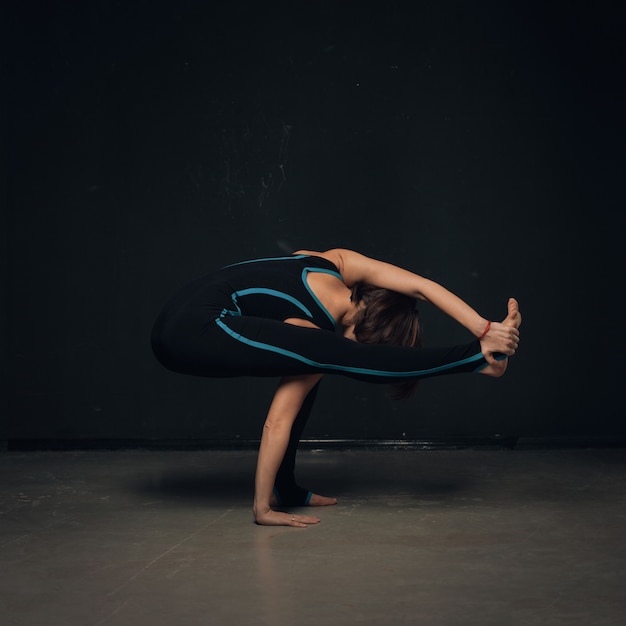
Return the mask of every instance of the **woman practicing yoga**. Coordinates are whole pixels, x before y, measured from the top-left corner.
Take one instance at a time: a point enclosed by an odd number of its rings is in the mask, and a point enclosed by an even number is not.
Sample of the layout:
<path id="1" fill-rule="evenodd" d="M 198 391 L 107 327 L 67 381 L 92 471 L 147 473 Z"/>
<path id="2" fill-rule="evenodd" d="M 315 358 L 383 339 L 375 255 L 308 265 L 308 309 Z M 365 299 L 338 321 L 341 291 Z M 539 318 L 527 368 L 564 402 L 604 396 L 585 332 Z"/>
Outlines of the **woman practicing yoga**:
<path id="1" fill-rule="evenodd" d="M 514 354 L 518 346 L 521 317 L 516 299 L 509 299 L 507 316 L 501 323 L 489 321 L 440 284 L 393 265 L 342 248 L 324 252 L 298 251 L 292 256 L 252 260 L 228 266 L 186 285 L 169 301 L 154 324 L 151 346 L 162 365 L 176 372 L 211 377 L 259 376 L 282 377 L 269 408 L 262 435 L 255 478 L 254 517 L 258 524 L 302 527 L 319 522 L 318 517 L 288 514 L 271 506 L 322 506 L 335 504 L 337 500 L 309 492 L 296 484 L 294 473 L 296 450 L 323 374 L 337 374 L 375 383 L 390 383 L 395 397 L 407 397 L 422 378 L 464 372 L 475 372 L 497 377 L 506 371 L 507 357 Z M 422 348 L 416 301 L 428 301 L 469 330 L 476 339 L 466 344 L 443 348 Z"/>

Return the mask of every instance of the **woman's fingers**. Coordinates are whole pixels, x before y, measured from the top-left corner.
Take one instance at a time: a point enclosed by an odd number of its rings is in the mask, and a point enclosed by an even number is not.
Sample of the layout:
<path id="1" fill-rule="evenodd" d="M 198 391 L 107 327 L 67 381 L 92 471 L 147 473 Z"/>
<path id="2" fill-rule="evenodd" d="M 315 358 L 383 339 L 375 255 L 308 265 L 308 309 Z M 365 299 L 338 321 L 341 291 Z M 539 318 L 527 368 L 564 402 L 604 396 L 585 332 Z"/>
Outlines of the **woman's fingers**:
<path id="1" fill-rule="evenodd" d="M 501 352 L 510 355 L 518 348 L 519 344 L 520 335 L 517 327 L 505 325 L 504 323 L 494 323 L 487 337 L 489 340 L 493 340 L 493 352 Z"/>
<path id="2" fill-rule="evenodd" d="M 517 351 L 519 344 L 519 332 L 516 328 L 505 326 L 501 323 L 494 323 L 486 337 L 481 342 L 481 350 L 485 359 L 489 365 L 497 366 L 498 362 L 495 355 L 513 356 Z"/>
<path id="3" fill-rule="evenodd" d="M 309 525 L 317 524 L 321 521 L 319 518 L 311 516 L 290 514 L 282 513 L 277 513 L 280 517 L 281 523 L 278 525 L 283 525 L 300 528 L 305 528 Z"/>
<path id="4" fill-rule="evenodd" d="M 518 349 L 519 343 L 519 332 L 514 328 L 508 328 L 509 332 L 505 340 L 507 342 L 508 348 L 514 352 Z"/>
<path id="5" fill-rule="evenodd" d="M 519 305 L 516 299 L 510 297 L 508 304 L 507 317 L 500 323 L 496 322 L 492 322 L 488 333 L 481 341 L 481 349 L 484 357 L 489 365 L 480 372 L 493 376 L 500 376 L 505 372 L 507 363 L 506 361 L 496 360 L 495 354 L 510 356 L 515 354 L 519 346 L 520 337 L 519 328 L 521 324 L 521 315 L 519 311 Z"/>
<path id="6" fill-rule="evenodd" d="M 306 525 L 316 524 L 320 522 L 319 518 L 313 516 L 303 515 L 290 515 L 290 520 L 292 525 L 296 525 L 299 527 L 308 526 Z"/>

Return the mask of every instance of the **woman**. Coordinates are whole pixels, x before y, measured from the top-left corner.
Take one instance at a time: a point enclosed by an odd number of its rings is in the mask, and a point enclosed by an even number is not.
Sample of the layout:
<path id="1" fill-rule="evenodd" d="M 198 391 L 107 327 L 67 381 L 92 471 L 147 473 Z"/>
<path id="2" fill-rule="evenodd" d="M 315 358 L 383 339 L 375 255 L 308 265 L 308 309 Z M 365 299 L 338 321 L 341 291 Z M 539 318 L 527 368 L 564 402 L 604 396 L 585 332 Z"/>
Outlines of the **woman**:
<path id="1" fill-rule="evenodd" d="M 460 298 L 433 281 L 393 265 L 344 249 L 334 249 L 324 252 L 298 251 L 292 256 L 248 261 L 225 267 L 186 286 L 165 306 L 154 326 L 151 343 L 156 356 L 165 367 L 181 373 L 215 377 L 250 376 L 281 376 L 281 380 L 274 396 L 263 429 L 255 480 L 254 516 L 257 524 L 305 527 L 320 521 L 317 517 L 284 513 L 273 509 L 272 504 L 324 506 L 337 502 L 298 487 L 293 477 L 297 443 L 313 403 L 320 379 L 325 374 L 338 374 L 376 383 L 392 383 L 398 396 L 407 396 L 421 378 L 463 372 L 475 372 L 500 377 L 506 369 L 506 357 L 514 354 L 518 346 L 521 317 L 516 300 L 509 299 L 507 318 L 501 323 L 487 321 Z M 467 344 L 441 349 L 422 349 L 418 316 L 415 306 L 417 300 L 429 302 L 467 328 L 477 339 Z"/>

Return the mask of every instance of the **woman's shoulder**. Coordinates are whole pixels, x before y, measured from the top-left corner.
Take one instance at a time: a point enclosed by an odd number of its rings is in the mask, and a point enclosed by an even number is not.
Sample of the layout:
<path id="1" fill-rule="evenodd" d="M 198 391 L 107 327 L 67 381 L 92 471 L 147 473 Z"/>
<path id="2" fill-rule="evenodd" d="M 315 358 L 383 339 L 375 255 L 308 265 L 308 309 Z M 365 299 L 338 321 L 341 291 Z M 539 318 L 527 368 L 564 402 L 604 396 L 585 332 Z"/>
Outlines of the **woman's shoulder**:
<path id="1" fill-rule="evenodd" d="M 352 252 L 344 249 L 336 248 L 323 251 L 299 250 L 293 254 L 299 255 L 303 255 L 319 257 L 328 261 L 334 265 L 341 274 L 342 272 L 345 254 Z"/>
<path id="2" fill-rule="evenodd" d="M 308 257 L 312 257 L 323 261 L 325 265 L 331 264 L 332 267 L 338 274 L 343 275 L 343 261 L 340 249 L 330 249 L 332 250 L 321 251 L 303 250 L 299 250 L 294 253 L 296 255 L 300 255 Z"/>

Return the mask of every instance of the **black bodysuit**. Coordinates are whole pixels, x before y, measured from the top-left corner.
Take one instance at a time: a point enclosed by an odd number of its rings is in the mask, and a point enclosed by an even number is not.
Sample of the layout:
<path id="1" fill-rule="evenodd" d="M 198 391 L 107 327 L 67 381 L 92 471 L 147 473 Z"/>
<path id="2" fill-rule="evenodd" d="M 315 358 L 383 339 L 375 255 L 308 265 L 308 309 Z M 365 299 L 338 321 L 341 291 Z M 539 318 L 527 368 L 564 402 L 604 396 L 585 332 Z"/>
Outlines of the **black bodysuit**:
<path id="1" fill-rule="evenodd" d="M 163 365 L 177 372 L 211 377 L 299 375 L 317 373 L 343 375 L 376 383 L 387 383 L 454 373 L 476 371 L 486 364 L 478 341 L 447 348 L 426 349 L 357 343 L 335 332 L 335 321 L 308 286 L 307 277 L 311 272 L 323 272 L 342 278 L 333 263 L 320 257 L 307 255 L 249 261 L 229 266 L 191 283 L 178 292 L 159 315 L 152 334 L 152 348 Z M 310 320 L 320 329 L 301 327 L 283 323 L 288 317 Z"/>

